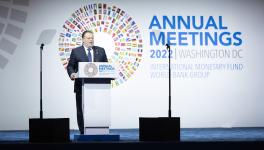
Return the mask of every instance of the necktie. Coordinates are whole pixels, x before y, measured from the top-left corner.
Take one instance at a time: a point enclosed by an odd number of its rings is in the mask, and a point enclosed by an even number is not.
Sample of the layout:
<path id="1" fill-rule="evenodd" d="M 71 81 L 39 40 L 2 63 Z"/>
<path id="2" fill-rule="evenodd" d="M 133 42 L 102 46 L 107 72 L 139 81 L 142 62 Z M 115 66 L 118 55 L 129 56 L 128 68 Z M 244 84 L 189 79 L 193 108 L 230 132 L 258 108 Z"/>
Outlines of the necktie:
<path id="1" fill-rule="evenodd" d="M 91 48 L 88 48 L 88 62 L 92 62 L 92 59 Z"/>

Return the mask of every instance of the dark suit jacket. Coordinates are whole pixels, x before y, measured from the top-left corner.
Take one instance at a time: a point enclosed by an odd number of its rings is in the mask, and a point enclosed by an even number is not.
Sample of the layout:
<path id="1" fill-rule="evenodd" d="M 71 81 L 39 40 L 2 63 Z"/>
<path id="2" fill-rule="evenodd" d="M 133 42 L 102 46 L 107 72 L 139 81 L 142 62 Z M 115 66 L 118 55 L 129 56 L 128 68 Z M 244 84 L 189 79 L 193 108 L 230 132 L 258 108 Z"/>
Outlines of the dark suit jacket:
<path id="1" fill-rule="evenodd" d="M 73 48 L 70 57 L 70 59 L 67 67 L 67 71 L 69 76 L 73 73 L 79 72 L 78 71 L 78 62 L 88 62 L 88 57 L 85 51 L 83 46 L 81 46 L 74 49 Z M 92 47 L 93 51 L 93 61 L 96 62 L 106 62 L 108 61 L 104 48 L 96 46 L 94 46 Z M 81 88 L 82 84 L 80 79 L 75 79 L 74 88 L 74 92 L 81 92 Z"/>

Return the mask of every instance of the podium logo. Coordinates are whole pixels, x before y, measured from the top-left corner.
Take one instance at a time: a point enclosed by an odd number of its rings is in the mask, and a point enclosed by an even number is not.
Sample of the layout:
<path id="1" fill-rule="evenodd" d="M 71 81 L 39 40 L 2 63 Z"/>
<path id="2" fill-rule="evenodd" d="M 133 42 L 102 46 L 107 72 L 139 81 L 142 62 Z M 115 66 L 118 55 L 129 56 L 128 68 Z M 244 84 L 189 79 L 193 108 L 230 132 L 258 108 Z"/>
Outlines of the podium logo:
<path id="1" fill-rule="evenodd" d="M 95 45 L 98 46 L 104 47 L 108 58 L 108 62 L 114 64 L 118 75 L 116 79 L 112 83 L 112 87 L 118 86 L 124 83 L 132 77 L 136 71 L 139 66 L 142 59 L 143 47 L 143 43 L 142 38 L 139 27 L 129 14 L 120 8 L 109 4 L 99 3 L 94 4 L 89 4 L 82 7 L 72 12 L 70 17 L 67 19 L 63 25 L 62 31 L 59 37 L 59 51 L 60 59 L 64 67 L 66 68 L 68 64 L 69 59 L 72 49 L 82 45 L 82 41 L 81 34 L 86 30 L 93 30 L 95 37 Z"/>
<path id="2" fill-rule="evenodd" d="M 95 76 L 98 72 L 97 66 L 93 63 L 88 63 L 90 64 L 86 64 L 84 68 L 84 72 L 87 77 L 91 77 Z"/>
<path id="3" fill-rule="evenodd" d="M 116 70 L 110 65 L 99 65 L 99 72 L 103 72 L 106 71 L 111 72 Z"/>

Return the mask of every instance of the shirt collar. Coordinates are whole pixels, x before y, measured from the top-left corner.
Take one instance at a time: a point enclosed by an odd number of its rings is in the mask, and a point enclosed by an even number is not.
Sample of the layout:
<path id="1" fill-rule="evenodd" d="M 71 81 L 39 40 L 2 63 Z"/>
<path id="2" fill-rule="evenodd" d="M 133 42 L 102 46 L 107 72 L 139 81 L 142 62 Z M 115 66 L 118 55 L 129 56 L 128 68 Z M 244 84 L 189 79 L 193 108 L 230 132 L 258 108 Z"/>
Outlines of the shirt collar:
<path id="1" fill-rule="evenodd" d="M 86 52 L 87 50 L 88 52 L 88 47 L 85 47 L 83 44 L 83 46 Z M 92 50 L 93 50 L 93 48 L 89 48 Z"/>

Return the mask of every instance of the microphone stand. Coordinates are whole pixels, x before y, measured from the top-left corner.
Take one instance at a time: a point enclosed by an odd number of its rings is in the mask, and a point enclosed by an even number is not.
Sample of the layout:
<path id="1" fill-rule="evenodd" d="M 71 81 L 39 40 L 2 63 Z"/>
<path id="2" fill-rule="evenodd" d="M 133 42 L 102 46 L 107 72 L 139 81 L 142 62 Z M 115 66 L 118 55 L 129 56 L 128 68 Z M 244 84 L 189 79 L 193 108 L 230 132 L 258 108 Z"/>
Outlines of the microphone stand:
<path id="1" fill-rule="evenodd" d="M 170 46 L 167 42 L 166 47 L 169 53 L 169 104 L 168 117 L 171 118 L 171 64 L 170 66 L 171 63 L 171 59 L 170 61 L 171 55 L 171 51 Z"/>
<path id="2" fill-rule="evenodd" d="M 42 102 L 42 53 L 44 45 L 43 42 L 40 47 L 40 119 L 43 119 L 43 115 Z"/>
<path id="3" fill-rule="evenodd" d="M 169 104 L 168 117 L 148 118 L 139 117 L 139 140 L 142 141 L 175 141 L 180 142 L 180 117 L 171 117 L 171 63 L 171 51 L 170 46 L 167 42 L 166 47 L 169 53 Z"/>

